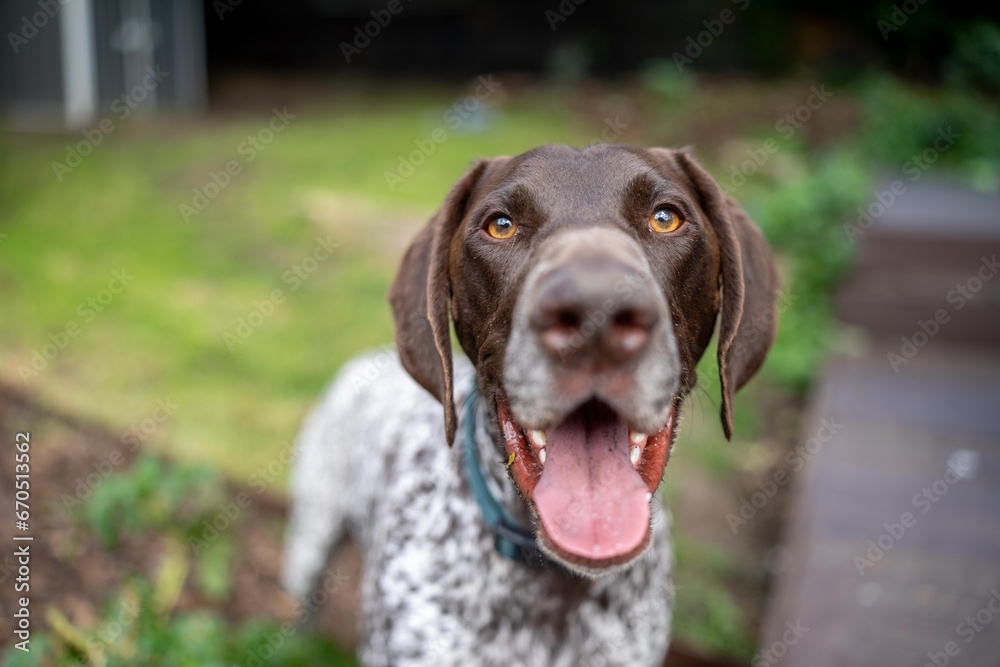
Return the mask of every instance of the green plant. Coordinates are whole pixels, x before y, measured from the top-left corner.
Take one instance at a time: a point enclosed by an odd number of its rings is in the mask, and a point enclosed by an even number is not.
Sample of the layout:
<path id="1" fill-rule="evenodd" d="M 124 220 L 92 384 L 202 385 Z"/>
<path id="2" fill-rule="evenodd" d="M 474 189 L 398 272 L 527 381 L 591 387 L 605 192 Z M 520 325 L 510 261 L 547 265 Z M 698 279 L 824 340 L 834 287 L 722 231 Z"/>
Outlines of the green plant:
<path id="1" fill-rule="evenodd" d="M 220 475 L 201 466 L 171 465 L 157 456 L 142 454 L 130 469 L 112 475 L 95 489 L 83 504 L 82 519 L 106 549 L 114 548 L 130 534 L 154 536 L 162 542 L 159 568 L 149 580 L 130 576 L 106 604 L 100 619 L 81 627 L 73 624 L 60 610 L 51 607 L 45 614 L 50 630 L 32 638 L 32 653 L 9 650 L 1 663 L 5 667 L 48 666 L 113 667 L 228 667 L 232 665 L 269 665 L 294 667 L 318 664 L 352 667 L 355 660 L 324 640 L 301 633 L 294 624 L 260 619 L 237 626 L 230 625 L 215 607 L 181 611 L 176 610 L 186 583 L 191 580 L 211 602 L 227 597 L 232 586 L 231 566 L 235 550 L 232 538 L 217 531 L 207 540 L 204 526 L 212 525 L 225 501 Z M 190 539 L 199 539 L 198 548 L 192 551 Z"/>
<path id="2" fill-rule="evenodd" d="M 833 336 L 831 297 L 838 282 L 851 264 L 852 249 L 844 230 L 845 224 L 870 194 L 871 173 L 852 152 L 842 151 L 812 160 L 805 168 L 783 180 L 780 187 L 749 192 L 744 202 L 780 257 L 784 272 L 784 283 L 779 300 L 779 324 L 777 338 L 767 361 L 768 372 L 784 385 L 800 390 L 808 386 L 818 369 Z"/>
<path id="3" fill-rule="evenodd" d="M 676 569 L 685 573 L 684 580 L 677 583 L 674 613 L 675 632 L 696 648 L 716 654 L 724 654 L 739 660 L 748 661 L 755 650 L 754 628 L 748 626 L 745 612 L 728 590 L 724 582 L 735 570 L 731 555 L 712 543 L 692 541 L 681 534 L 675 534 Z"/>
<path id="4" fill-rule="evenodd" d="M 956 86 L 978 86 L 993 93 L 1000 93 L 1000 27 L 985 20 L 959 26 L 953 33 L 954 51 L 945 64 L 944 77 Z"/>
<path id="5" fill-rule="evenodd" d="M 690 94 L 695 84 L 695 75 L 680 70 L 673 60 L 659 58 L 648 60 L 644 65 L 641 74 L 641 81 L 643 86 L 647 91 L 668 103 L 675 102 Z"/>
<path id="6" fill-rule="evenodd" d="M 279 667 L 302 667 L 321 664 L 336 667 L 353 667 L 354 659 L 323 639 L 301 632 L 293 623 L 282 623 L 272 620 L 254 620 L 238 626 L 229 625 L 216 611 L 208 609 L 175 613 L 172 606 L 164 607 L 161 581 L 151 583 L 133 578 L 107 604 L 101 617 L 86 628 L 75 627 L 58 612 L 49 612 L 48 619 L 52 630 L 32 638 L 32 653 L 9 650 L 1 663 L 6 667 L 99 667 L 229 667 L 233 665 L 265 665 Z"/>
<path id="7" fill-rule="evenodd" d="M 130 469 L 111 476 L 95 489 L 83 506 L 84 520 L 106 550 L 115 548 L 124 535 L 151 532 L 162 533 L 169 542 L 180 545 L 184 555 L 183 572 L 192 566 L 199 589 L 211 599 L 224 599 L 230 589 L 229 569 L 235 550 L 231 537 L 215 529 L 210 540 L 205 538 L 206 528 L 219 516 L 226 501 L 218 473 L 202 466 L 192 465 L 169 465 L 161 458 L 144 452 Z M 184 547 L 193 543 L 197 544 L 190 562 Z M 238 518 L 226 518 L 227 525 Z"/>
<path id="8" fill-rule="evenodd" d="M 138 457 L 134 465 L 128 470 L 112 475 L 95 489 L 83 505 L 83 518 L 106 549 L 114 548 L 124 534 L 148 531 L 168 530 L 184 537 L 195 532 L 200 524 L 224 499 L 217 472 L 201 466 L 185 465 L 168 466 L 163 459 L 145 452 Z"/>
<path id="9" fill-rule="evenodd" d="M 897 80 L 878 75 L 863 82 L 858 86 L 865 119 L 857 140 L 858 157 L 874 168 L 889 169 L 897 172 L 906 171 L 906 165 L 930 149 L 935 149 L 935 143 L 943 132 L 955 135 L 954 143 L 938 153 L 930 167 L 936 172 L 949 171 L 960 178 L 976 180 L 983 169 L 996 173 L 1000 168 L 1000 105 L 979 93 L 960 87 L 927 90 L 904 85 Z"/>

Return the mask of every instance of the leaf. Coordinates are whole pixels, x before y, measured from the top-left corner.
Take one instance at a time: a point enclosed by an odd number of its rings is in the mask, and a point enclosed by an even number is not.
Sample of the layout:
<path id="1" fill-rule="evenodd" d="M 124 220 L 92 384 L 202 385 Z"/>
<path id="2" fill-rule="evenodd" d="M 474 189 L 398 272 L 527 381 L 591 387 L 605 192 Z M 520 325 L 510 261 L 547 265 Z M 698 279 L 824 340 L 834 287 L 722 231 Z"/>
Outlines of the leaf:
<path id="1" fill-rule="evenodd" d="M 153 613 L 164 622 L 169 619 L 175 608 L 183 588 L 189 568 L 189 563 L 186 550 L 182 541 L 176 537 L 167 537 L 165 541 L 164 555 L 162 564 L 156 575 L 153 587 Z"/>
<path id="2" fill-rule="evenodd" d="M 104 654 L 97 645 L 90 642 L 84 633 L 73 625 L 58 609 L 53 607 L 46 610 L 46 619 L 55 634 L 71 649 L 85 656 L 88 663 L 94 667 L 105 667 L 106 659 Z"/>

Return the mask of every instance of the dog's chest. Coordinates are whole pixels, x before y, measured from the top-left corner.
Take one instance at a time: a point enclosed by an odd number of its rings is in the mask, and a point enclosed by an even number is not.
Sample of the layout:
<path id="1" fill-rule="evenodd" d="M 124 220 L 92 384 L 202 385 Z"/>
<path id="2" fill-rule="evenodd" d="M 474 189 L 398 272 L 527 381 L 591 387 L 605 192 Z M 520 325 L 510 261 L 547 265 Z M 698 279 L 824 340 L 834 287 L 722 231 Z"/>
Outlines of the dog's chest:
<path id="1" fill-rule="evenodd" d="M 389 368 L 369 387 L 363 388 L 344 412 L 361 425 L 353 463 L 351 528 L 365 550 L 365 573 L 362 588 L 365 643 L 361 654 L 366 665 L 556 665 L 660 665 L 668 641 L 671 599 L 668 517 L 657 503 L 653 546 L 641 560 L 623 573 L 594 582 L 562 574 L 535 572 L 498 554 L 461 471 L 461 447 L 445 447 L 440 405 L 413 383 L 401 369 Z M 471 369 L 460 361 L 456 364 L 459 387 L 468 386 Z M 484 459 L 484 465 L 500 466 L 501 462 Z"/>

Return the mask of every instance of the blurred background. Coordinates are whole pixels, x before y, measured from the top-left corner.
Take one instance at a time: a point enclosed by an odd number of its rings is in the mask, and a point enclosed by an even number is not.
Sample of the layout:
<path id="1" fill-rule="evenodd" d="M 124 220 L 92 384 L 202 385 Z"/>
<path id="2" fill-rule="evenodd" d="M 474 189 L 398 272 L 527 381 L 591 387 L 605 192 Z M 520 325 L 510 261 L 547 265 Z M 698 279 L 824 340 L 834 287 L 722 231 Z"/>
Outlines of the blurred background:
<path id="1" fill-rule="evenodd" d="M 0 554 L 0 652 L 4 665 L 353 665 L 359 557 L 348 545 L 339 550 L 313 632 L 298 629 L 301 611 L 276 585 L 291 443 L 304 414 L 344 360 L 393 340 L 385 293 L 403 250 L 472 160 L 552 143 L 688 146 L 760 225 L 778 255 L 783 282 L 778 339 L 760 376 L 737 398 L 735 442 L 722 437 L 714 351 L 707 352 L 663 488 L 675 519 L 677 596 L 671 665 L 1000 665 L 1000 324 L 1000 10 L 984 3 L 925 0 L 818 3 L 809 7 L 785 0 L 472 2 L 468 1 L 6 0 L 0 8 L 0 385 L 0 498 L 14 508 L 14 434 L 31 433 L 31 654 L 14 649 L 16 559 L 11 546 Z M 8 513 L 1 534 L 17 533 Z"/>

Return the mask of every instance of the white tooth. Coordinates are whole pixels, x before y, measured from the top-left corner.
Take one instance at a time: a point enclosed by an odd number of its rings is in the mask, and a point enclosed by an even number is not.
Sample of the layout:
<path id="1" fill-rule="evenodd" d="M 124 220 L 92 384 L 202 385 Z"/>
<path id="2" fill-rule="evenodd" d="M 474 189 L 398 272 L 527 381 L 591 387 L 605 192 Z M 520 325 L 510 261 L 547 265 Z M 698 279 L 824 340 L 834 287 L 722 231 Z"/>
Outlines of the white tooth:
<path id="1" fill-rule="evenodd" d="M 648 492 L 647 492 L 646 496 L 646 500 L 647 502 L 651 501 L 652 495 L 652 493 Z"/>
<path id="2" fill-rule="evenodd" d="M 630 450 L 630 458 L 632 463 L 636 464 L 640 458 L 641 452 L 640 448 L 637 446 L 632 446 Z"/>
<path id="3" fill-rule="evenodd" d="M 643 433 L 630 431 L 630 438 L 633 443 L 637 444 L 641 444 L 647 437 L 647 435 Z"/>
<path id="4" fill-rule="evenodd" d="M 539 446 L 544 446 L 546 443 L 546 435 L 545 431 L 532 429 L 528 434 L 531 441 L 535 444 Z"/>
<path id="5" fill-rule="evenodd" d="M 538 450 L 538 458 L 540 463 L 543 465 L 545 464 L 546 456 L 546 451 L 544 447 Z"/>

